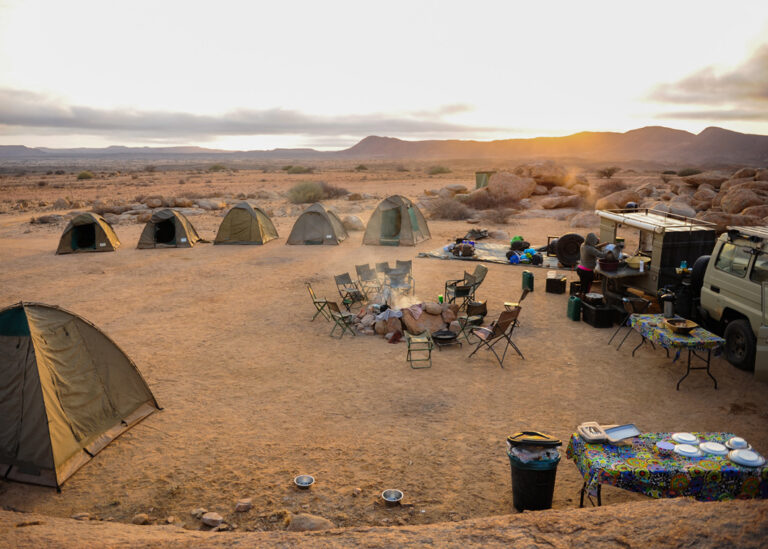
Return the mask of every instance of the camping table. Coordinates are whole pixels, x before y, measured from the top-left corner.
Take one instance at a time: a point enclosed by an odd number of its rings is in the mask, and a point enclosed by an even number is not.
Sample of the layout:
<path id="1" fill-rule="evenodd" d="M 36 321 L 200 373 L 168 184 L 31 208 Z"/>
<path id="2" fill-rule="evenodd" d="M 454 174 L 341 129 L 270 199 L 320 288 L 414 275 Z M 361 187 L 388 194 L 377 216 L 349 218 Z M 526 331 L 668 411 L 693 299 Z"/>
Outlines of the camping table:
<path id="1" fill-rule="evenodd" d="M 717 389 L 717 382 L 710 370 L 711 355 L 713 350 L 718 351 L 724 344 L 725 340 L 700 327 L 695 328 L 687 335 L 677 334 L 671 331 L 666 325 L 662 314 L 632 314 L 629 321 L 632 328 L 641 334 L 642 339 L 632 352 L 632 356 L 645 342 L 649 341 L 666 349 L 675 348 L 677 352 L 674 360 L 678 360 L 681 350 L 688 350 L 686 374 L 677 383 L 677 391 L 680 384 L 689 374 L 691 370 L 705 370 L 714 383 L 715 389 Z M 704 362 L 705 366 L 691 366 L 691 361 L 693 356 Z M 706 357 L 699 355 L 695 351 L 706 351 Z"/>
<path id="2" fill-rule="evenodd" d="M 618 299 L 620 298 L 621 288 L 618 287 L 621 280 L 626 279 L 646 276 L 649 271 L 640 272 L 639 270 L 626 266 L 620 268 L 615 271 L 608 271 L 602 270 L 598 263 L 594 271 L 602 275 L 602 294 L 608 299 L 609 295 Z M 613 287 L 609 289 L 609 280 Z M 586 292 L 590 290 L 582 290 Z"/>
<path id="3" fill-rule="evenodd" d="M 585 480 L 581 490 L 580 507 L 584 504 L 584 493 L 597 497 L 598 505 L 601 505 L 600 486 L 606 484 L 655 498 L 692 497 L 700 501 L 712 501 L 728 499 L 768 499 L 768 466 L 756 467 L 744 467 L 731 462 L 727 456 L 684 457 L 677 454 L 663 455 L 658 453 L 655 444 L 660 441 L 671 441 L 671 433 L 645 433 L 617 444 L 603 443 L 587 443 L 575 432 L 571 438 L 565 454 L 572 459 Z M 698 439 L 723 443 L 735 435 L 729 433 L 693 433 Z"/>

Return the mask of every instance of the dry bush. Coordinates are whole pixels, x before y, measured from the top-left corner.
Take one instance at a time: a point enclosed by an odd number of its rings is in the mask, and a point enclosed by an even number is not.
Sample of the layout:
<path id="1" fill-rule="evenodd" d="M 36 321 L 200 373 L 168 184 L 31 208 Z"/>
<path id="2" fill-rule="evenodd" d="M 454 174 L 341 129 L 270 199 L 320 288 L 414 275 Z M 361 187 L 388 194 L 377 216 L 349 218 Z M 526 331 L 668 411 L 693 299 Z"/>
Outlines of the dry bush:
<path id="1" fill-rule="evenodd" d="M 433 202 L 430 209 L 430 217 L 434 219 L 457 220 L 464 220 L 472 217 L 472 211 L 464 204 L 455 200 L 444 198 L 440 198 Z"/>
<path id="2" fill-rule="evenodd" d="M 501 199 L 494 196 L 487 192 L 479 192 L 475 193 L 472 193 L 461 199 L 462 203 L 471 208 L 478 210 L 496 210 L 506 208 L 520 208 L 518 201 L 511 199 Z"/>
<path id="3" fill-rule="evenodd" d="M 491 209 L 482 211 L 482 216 L 483 220 L 489 223 L 502 224 L 510 224 L 510 218 L 514 212 L 512 209 L 504 208 L 498 209 Z"/>
<path id="4" fill-rule="evenodd" d="M 316 182 L 303 182 L 295 185 L 288 191 L 287 195 L 288 201 L 294 204 L 311 203 L 317 202 L 323 198 L 324 194 L 323 188 L 321 184 Z"/>
<path id="5" fill-rule="evenodd" d="M 336 198 L 344 196 L 350 193 L 348 190 L 343 188 L 332 185 L 326 182 L 319 182 L 320 185 L 323 191 L 323 198 L 329 199 L 332 198 Z"/>
<path id="6" fill-rule="evenodd" d="M 428 175 L 436 175 L 452 173 L 450 169 L 446 167 L 441 165 L 436 165 L 438 166 L 433 166 L 428 169 Z"/>
<path id="7" fill-rule="evenodd" d="M 77 176 L 78 181 L 79 180 L 83 180 L 92 179 L 96 176 L 90 171 L 86 170 L 85 171 L 81 171 Z"/>

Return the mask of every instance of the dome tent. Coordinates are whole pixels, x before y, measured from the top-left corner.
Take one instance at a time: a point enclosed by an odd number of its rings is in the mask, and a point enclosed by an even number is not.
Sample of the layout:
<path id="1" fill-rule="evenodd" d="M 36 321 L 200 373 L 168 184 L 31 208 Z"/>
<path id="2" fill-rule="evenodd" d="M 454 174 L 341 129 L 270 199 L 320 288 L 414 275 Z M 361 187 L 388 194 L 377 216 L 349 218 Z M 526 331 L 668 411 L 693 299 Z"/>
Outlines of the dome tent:
<path id="1" fill-rule="evenodd" d="M 297 219 L 287 240 L 287 244 L 296 245 L 337 245 L 348 236 L 341 221 L 335 213 L 326 209 L 321 203 L 314 203 L 306 209 Z"/>
<path id="2" fill-rule="evenodd" d="M 420 242 L 431 238 L 427 223 L 422 213 L 408 198 L 398 195 L 393 195 L 380 202 L 369 221 L 363 239 L 363 245 L 377 245 L 398 246 L 402 245 L 413 246 Z"/>
<path id="3" fill-rule="evenodd" d="M 62 254 L 86 252 L 93 252 L 114 251 L 120 246 L 120 242 L 112 226 L 100 215 L 88 212 L 80 214 L 71 219 L 64 230 L 60 239 L 56 254 Z"/>
<path id="4" fill-rule="evenodd" d="M 74 314 L 54 306 L 23 302 L 0 311 L 0 440 L 0 477 L 47 486 L 58 487 L 114 439 L 160 407 L 136 366 L 112 340 L 91 323 Z"/>
<path id="5" fill-rule="evenodd" d="M 260 208 L 251 206 L 248 202 L 240 202 L 231 208 L 222 221 L 213 244 L 253 244 L 260 245 L 277 238 L 278 234 L 269 216 Z"/>
<path id="6" fill-rule="evenodd" d="M 181 247 L 191 247 L 198 242 L 203 242 L 190 222 L 182 213 L 172 209 L 162 209 L 153 213 L 141 234 L 137 247 L 138 249 Z"/>

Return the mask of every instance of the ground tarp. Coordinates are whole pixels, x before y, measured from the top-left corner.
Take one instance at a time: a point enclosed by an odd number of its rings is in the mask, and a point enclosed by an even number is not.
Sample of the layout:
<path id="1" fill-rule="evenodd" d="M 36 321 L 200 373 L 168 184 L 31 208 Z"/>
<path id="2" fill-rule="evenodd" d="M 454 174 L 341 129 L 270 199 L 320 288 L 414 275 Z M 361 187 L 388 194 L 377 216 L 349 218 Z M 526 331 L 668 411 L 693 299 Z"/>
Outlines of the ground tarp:
<path id="1" fill-rule="evenodd" d="M 444 246 L 431 251 L 425 252 L 420 252 L 417 257 L 458 260 L 465 261 L 478 261 L 494 263 L 509 264 L 506 254 L 510 248 L 508 244 L 498 244 L 479 242 L 475 244 L 475 255 L 468 257 L 459 257 L 452 254 L 451 251 L 446 251 Z"/>

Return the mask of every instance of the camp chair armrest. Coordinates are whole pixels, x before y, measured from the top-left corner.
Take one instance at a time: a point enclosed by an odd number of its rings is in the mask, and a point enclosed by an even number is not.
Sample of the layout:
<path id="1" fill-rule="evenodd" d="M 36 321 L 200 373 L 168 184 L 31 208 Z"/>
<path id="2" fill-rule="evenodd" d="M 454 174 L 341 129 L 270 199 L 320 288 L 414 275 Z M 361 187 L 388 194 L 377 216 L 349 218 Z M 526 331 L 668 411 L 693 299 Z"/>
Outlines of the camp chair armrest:
<path id="1" fill-rule="evenodd" d="M 478 328 L 474 328 L 471 330 L 473 333 L 478 332 L 489 335 L 493 334 L 493 330 L 489 328 L 485 327 L 476 327 Z"/>

